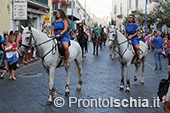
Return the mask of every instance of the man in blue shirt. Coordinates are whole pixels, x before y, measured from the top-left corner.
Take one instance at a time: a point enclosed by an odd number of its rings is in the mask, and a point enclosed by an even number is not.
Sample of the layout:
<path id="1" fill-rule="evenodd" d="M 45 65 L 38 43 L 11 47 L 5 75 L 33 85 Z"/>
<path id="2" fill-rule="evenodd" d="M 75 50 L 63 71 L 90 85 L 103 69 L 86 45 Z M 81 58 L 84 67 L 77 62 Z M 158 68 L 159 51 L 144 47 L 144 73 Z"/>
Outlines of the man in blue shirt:
<path id="1" fill-rule="evenodd" d="M 156 71 L 157 73 L 158 69 L 158 60 L 159 62 L 159 69 L 161 72 L 162 68 L 162 57 L 161 59 L 163 44 L 163 38 L 161 37 L 161 33 L 159 30 L 158 33 L 154 33 L 158 35 L 151 41 L 154 43 L 154 53 L 155 63 L 155 67 L 154 71 Z"/>

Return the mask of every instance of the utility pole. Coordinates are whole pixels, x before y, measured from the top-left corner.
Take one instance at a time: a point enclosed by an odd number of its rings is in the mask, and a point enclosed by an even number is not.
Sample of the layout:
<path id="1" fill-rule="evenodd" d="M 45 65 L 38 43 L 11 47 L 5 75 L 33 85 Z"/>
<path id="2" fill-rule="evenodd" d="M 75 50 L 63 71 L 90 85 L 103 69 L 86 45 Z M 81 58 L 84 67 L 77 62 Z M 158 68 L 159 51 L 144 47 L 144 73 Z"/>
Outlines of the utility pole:
<path id="1" fill-rule="evenodd" d="M 72 0 L 71 4 L 72 10 L 71 23 L 71 38 L 73 41 L 73 0 Z"/>
<path id="2" fill-rule="evenodd" d="M 145 7 L 145 34 L 147 31 L 147 0 L 146 0 Z"/>

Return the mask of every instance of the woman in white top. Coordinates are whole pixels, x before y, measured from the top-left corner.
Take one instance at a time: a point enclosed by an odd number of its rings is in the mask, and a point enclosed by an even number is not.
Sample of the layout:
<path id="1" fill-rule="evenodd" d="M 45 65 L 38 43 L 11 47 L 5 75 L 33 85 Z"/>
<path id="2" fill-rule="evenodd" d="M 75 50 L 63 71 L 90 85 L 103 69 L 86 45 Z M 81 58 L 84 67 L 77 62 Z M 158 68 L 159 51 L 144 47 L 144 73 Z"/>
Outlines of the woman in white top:
<path id="1" fill-rule="evenodd" d="M 7 59 L 10 58 L 12 58 L 15 54 L 16 56 L 16 52 L 13 50 L 15 50 L 19 53 L 20 53 L 21 56 L 21 52 L 16 48 L 13 48 L 14 36 L 15 35 L 11 35 L 8 37 L 8 41 L 6 45 L 5 52 L 6 50 L 6 55 Z M 11 65 L 9 63 L 9 72 L 10 74 L 9 79 L 12 80 L 16 80 L 16 78 L 14 77 L 17 66 L 16 67 L 17 62 Z"/>

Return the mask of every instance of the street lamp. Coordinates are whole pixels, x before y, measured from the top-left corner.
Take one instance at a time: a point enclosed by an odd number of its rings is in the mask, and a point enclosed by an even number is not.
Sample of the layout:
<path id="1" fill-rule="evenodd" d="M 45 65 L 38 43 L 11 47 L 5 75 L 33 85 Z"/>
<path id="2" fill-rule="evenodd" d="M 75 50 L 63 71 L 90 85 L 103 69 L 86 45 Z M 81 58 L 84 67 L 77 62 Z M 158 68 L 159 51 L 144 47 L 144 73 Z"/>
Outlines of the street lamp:
<path id="1" fill-rule="evenodd" d="M 145 34 L 147 30 L 147 0 L 146 0 L 145 7 Z"/>

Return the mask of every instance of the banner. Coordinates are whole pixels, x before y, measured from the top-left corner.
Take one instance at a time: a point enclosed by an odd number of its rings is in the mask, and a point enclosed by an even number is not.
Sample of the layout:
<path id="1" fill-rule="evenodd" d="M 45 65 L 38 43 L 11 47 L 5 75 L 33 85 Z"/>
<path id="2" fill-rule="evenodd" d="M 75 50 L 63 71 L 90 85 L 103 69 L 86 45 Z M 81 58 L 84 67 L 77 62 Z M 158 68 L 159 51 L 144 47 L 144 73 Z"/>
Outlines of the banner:
<path id="1" fill-rule="evenodd" d="M 44 22 L 50 22 L 50 15 L 45 15 Z"/>
<path id="2" fill-rule="evenodd" d="M 28 5 L 27 0 L 13 0 L 13 9 L 14 7 L 13 12 L 14 10 L 13 15 L 13 19 L 16 20 L 27 20 L 27 3 Z"/>

